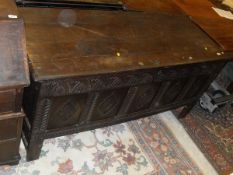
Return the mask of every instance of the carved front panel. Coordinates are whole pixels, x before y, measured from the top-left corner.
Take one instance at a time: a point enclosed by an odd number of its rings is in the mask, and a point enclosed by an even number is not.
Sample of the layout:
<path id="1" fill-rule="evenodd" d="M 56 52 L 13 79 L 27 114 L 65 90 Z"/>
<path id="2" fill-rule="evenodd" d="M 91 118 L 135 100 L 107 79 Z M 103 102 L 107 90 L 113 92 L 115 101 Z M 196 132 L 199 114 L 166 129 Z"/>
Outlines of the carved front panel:
<path id="1" fill-rule="evenodd" d="M 182 89 L 183 90 L 185 86 L 188 81 L 188 79 L 184 78 L 180 79 L 178 79 L 176 80 L 170 81 L 170 84 L 166 91 L 163 95 L 159 102 L 157 103 L 161 106 L 168 105 L 174 102 L 175 102 L 176 98 L 183 93 Z"/>
<path id="2" fill-rule="evenodd" d="M 148 84 L 143 85 L 139 86 L 138 86 L 136 94 L 132 102 L 132 103 L 129 108 L 128 113 L 138 112 L 139 111 L 144 110 L 149 108 L 154 97 L 157 93 L 159 89 L 160 85 L 159 81 L 158 83 Z"/>
<path id="3" fill-rule="evenodd" d="M 86 104 L 87 99 L 87 95 L 85 94 L 81 94 L 79 95 L 67 96 L 57 97 L 51 98 L 52 104 L 49 114 L 48 129 L 52 129 L 61 128 L 73 125 L 78 124 L 80 118 Z"/>
<path id="4" fill-rule="evenodd" d="M 111 75 L 103 75 L 86 77 L 78 78 L 60 79 L 56 80 L 51 80 L 43 82 L 40 94 L 40 96 L 44 97 L 57 96 L 63 96 L 70 95 L 74 94 L 87 93 L 95 91 L 102 91 L 108 89 L 114 89 L 131 86 L 135 86 L 138 85 L 152 82 L 154 78 L 156 70 L 152 74 L 151 70 L 150 72 L 139 72 L 135 73 L 131 72 L 123 73 L 118 73 Z"/>
<path id="5" fill-rule="evenodd" d="M 209 75 L 199 75 L 201 76 L 197 76 L 195 81 L 194 81 L 193 85 L 189 90 L 185 96 L 185 99 L 191 98 L 196 96 L 200 94 L 203 87 L 204 85 L 205 87 L 206 83 L 209 79 Z"/>
<path id="6" fill-rule="evenodd" d="M 120 108 L 126 96 L 128 89 L 129 88 L 120 88 L 122 89 L 104 91 L 100 92 L 100 93 L 95 104 L 94 103 L 94 108 L 91 114 L 89 121 L 97 121 L 109 118 L 112 118 L 117 115 Z"/>

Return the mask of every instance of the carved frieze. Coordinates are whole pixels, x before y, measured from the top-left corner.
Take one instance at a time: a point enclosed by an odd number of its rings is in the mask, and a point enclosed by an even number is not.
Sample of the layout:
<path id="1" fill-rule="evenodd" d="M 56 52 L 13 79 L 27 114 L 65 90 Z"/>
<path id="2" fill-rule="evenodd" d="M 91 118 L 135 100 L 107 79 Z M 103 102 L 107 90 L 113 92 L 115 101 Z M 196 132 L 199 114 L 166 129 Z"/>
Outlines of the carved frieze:
<path id="1" fill-rule="evenodd" d="M 124 74 L 100 76 L 84 77 L 80 78 L 60 79 L 56 80 L 44 81 L 42 83 L 41 96 L 45 97 L 52 96 L 61 96 L 74 94 L 85 93 L 96 90 L 100 90 L 113 89 L 122 87 L 127 86 L 132 86 L 138 84 L 142 84 L 152 82 L 154 78 L 152 73 L 137 73 L 133 74 Z"/>

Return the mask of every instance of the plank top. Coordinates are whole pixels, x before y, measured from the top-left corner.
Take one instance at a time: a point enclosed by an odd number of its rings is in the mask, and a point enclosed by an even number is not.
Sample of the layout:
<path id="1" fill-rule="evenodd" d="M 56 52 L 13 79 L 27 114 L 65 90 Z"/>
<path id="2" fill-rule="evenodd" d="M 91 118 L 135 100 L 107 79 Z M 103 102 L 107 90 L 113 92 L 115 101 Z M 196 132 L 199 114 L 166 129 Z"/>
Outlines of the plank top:
<path id="1" fill-rule="evenodd" d="M 2 0 L 0 4 L 0 89 L 10 88 L 11 87 L 21 87 L 29 84 L 28 67 L 26 55 L 26 48 L 24 30 L 24 25 L 22 19 L 19 18 L 15 19 L 8 18 L 8 15 L 18 15 L 17 8 L 15 4 L 10 0 Z"/>
<path id="2" fill-rule="evenodd" d="M 192 20 L 202 28 L 205 32 L 209 34 L 209 36 L 213 38 L 216 42 L 223 47 L 225 51 L 233 51 L 233 20 L 221 17 L 211 8 L 215 6 L 216 5 L 207 0 L 190 0 L 186 1 L 182 0 L 173 0 L 186 14 L 190 16 Z"/>
<path id="3" fill-rule="evenodd" d="M 222 54 L 222 51 L 216 43 L 212 40 L 185 16 L 177 16 L 157 13 L 127 12 L 122 13 L 110 11 L 91 11 L 68 9 L 48 9 L 20 8 L 19 10 L 24 19 L 25 25 L 28 55 L 33 73 L 34 80 L 42 80 L 74 76 L 80 76 L 132 70 L 185 64 L 203 62 L 230 58 L 227 54 Z"/>

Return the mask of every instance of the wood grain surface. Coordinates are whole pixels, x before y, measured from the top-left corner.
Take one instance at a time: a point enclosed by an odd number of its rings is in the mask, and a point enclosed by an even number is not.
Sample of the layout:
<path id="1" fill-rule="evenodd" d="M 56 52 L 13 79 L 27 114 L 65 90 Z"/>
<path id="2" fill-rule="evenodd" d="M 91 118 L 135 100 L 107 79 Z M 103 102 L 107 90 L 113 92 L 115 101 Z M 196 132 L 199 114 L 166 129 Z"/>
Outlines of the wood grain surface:
<path id="1" fill-rule="evenodd" d="M 211 37 L 219 44 L 223 47 L 225 51 L 233 51 L 233 20 L 228 19 L 221 17 L 211 8 L 215 6 L 215 5 L 208 0 L 190 0 L 186 1 L 182 0 L 173 0 L 186 14 L 190 16 L 193 21 L 197 24 Z"/>
<path id="2" fill-rule="evenodd" d="M 26 55 L 26 45 L 25 40 L 24 25 L 22 19 L 19 18 L 16 6 L 13 1 L 9 0 L 10 1 L 4 0 L 0 2 L 0 89 L 10 87 L 23 86 L 29 84 L 28 67 Z M 16 18 L 9 18 L 8 15 L 15 15 Z"/>
<path id="3" fill-rule="evenodd" d="M 28 55 L 35 80 L 41 80 L 53 78 L 76 76 L 106 73 L 141 69 L 167 66 L 203 62 L 229 58 L 228 54 L 224 54 L 219 46 L 186 17 L 177 15 L 155 13 L 131 12 L 91 11 L 68 9 L 50 9 L 20 8 L 20 13 L 23 17 L 25 24 L 26 35 Z"/>

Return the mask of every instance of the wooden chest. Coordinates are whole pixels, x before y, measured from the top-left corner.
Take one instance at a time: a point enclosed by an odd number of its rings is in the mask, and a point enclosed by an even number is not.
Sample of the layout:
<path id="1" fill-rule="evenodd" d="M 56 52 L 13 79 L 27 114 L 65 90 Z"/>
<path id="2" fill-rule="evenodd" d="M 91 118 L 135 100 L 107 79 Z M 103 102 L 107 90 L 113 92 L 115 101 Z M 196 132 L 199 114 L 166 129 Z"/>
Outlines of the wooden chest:
<path id="1" fill-rule="evenodd" d="M 30 63 L 31 80 L 31 86 L 25 89 L 23 105 L 27 115 L 25 119 L 23 130 L 24 136 L 24 142 L 27 148 L 27 156 L 28 160 L 38 159 L 44 139 L 64 135 L 114 124 L 146 116 L 178 107 L 185 106 L 181 116 L 185 115 L 196 102 L 228 60 L 233 57 L 228 53 L 224 53 L 222 49 L 184 15 L 164 14 L 153 12 L 130 12 L 65 9 L 35 8 L 18 8 L 24 20 L 26 32 L 27 50 Z"/>
<path id="2" fill-rule="evenodd" d="M 24 27 L 23 22 L 18 16 L 16 5 L 11 1 L 2 1 L 0 5 L 0 47 L 0 165 L 5 164 L 17 164 L 20 158 L 19 153 L 19 146 L 21 135 L 22 125 L 24 114 L 22 111 L 22 104 L 23 88 L 29 84 L 28 69 L 25 50 L 25 42 Z"/>

